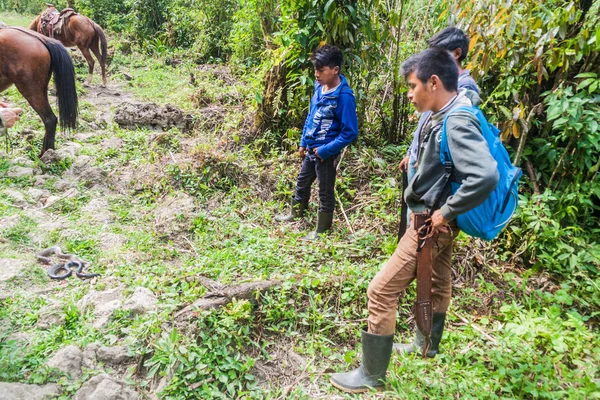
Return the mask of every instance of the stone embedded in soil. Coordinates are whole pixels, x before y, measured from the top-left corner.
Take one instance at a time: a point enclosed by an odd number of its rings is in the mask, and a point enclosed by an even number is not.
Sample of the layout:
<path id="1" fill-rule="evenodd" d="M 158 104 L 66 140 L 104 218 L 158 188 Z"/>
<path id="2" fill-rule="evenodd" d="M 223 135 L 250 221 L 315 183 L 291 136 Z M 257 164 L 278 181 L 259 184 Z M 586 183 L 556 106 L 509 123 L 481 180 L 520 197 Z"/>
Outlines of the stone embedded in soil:
<path id="1" fill-rule="evenodd" d="M 74 395 L 73 400 L 134 400 L 138 399 L 138 393 L 127 387 L 125 383 L 106 374 L 100 374 L 90 379 L 82 385 L 80 389 Z"/>
<path id="2" fill-rule="evenodd" d="M 58 152 L 53 149 L 48 149 L 40 158 L 40 159 L 44 164 L 48 165 L 56 163 L 60 161 L 61 161 L 62 157 L 60 156 Z"/>
<path id="3" fill-rule="evenodd" d="M 196 209 L 194 199 L 190 196 L 184 193 L 180 193 L 175 196 L 168 196 L 161 202 L 157 206 L 155 210 L 155 229 L 157 234 L 166 236 L 189 231 L 193 218 L 191 218 Z"/>
<path id="4" fill-rule="evenodd" d="M 96 356 L 97 360 L 111 365 L 116 366 L 129 363 L 133 360 L 133 356 L 128 355 L 128 351 L 127 347 L 123 346 L 114 346 L 112 347 L 102 347 L 98 348 L 96 352 Z"/>
<path id="5" fill-rule="evenodd" d="M 11 178 L 19 178 L 33 175 L 35 173 L 34 172 L 33 168 L 16 166 L 11 166 L 7 172 L 7 176 Z"/>
<path id="6" fill-rule="evenodd" d="M 168 130 L 175 127 L 184 132 L 191 130 L 193 124 L 193 120 L 192 116 L 169 104 L 162 106 L 152 103 L 124 102 L 117 106 L 114 118 L 114 121 L 122 127 L 130 129 L 134 129 L 138 127 L 144 127 L 154 129 Z"/>
<path id="7" fill-rule="evenodd" d="M 98 223 L 103 224 L 108 224 L 114 222 L 114 216 L 112 212 L 108 210 L 109 205 L 106 199 L 100 199 L 96 198 L 91 200 L 86 206 L 82 208 L 82 212 L 88 216 L 92 220 Z"/>
<path id="8" fill-rule="evenodd" d="M 48 198 L 51 194 L 50 191 L 43 189 L 30 188 L 27 192 L 28 195 L 31 199 L 34 204 L 44 200 Z"/>
<path id="9" fill-rule="evenodd" d="M 56 368 L 67 375 L 69 377 L 73 379 L 79 379 L 82 374 L 82 369 L 84 354 L 76 345 L 70 345 L 61 349 L 48 361 L 47 366 Z"/>
<path id="10" fill-rule="evenodd" d="M 2 193 L 4 196 L 8 197 L 13 204 L 17 206 L 23 206 L 27 204 L 24 194 L 19 191 L 11 189 L 5 189 Z"/>
<path id="11" fill-rule="evenodd" d="M 50 175 L 44 174 L 40 175 L 36 175 L 35 177 L 34 186 L 45 186 L 45 185 L 48 180 L 54 178 Z"/>
<path id="12" fill-rule="evenodd" d="M 116 252 L 120 251 L 122 246 L 128 239 L 123 235 L 112 233 L 102 233 L 100 236 L 100 247 L 102 251 L 107 252 Z"/>
<path id="13" fill-rule="evenodd" d="M 55 302 L 41 309 L 38 313 L 37 326 L 41 329 L 47 329 L 53 326 L 63 324 L 66 318 L 63 308 L 62 304 L 58 302 Z"/>
<path id="14" fill-rule="evenodd" d="M 11 258 L 0 258 L 0 282 L 4 282 L 16 277 L 22 276 L 25 272 L 26 268 L 28 262 L 24 260 Z"/>
<path id="15" fill-rule="evenodd" d="M 156 296 L 148 289 L 143 287 L 137 287 L 134 293 L 125 303 L 123 307 L 124 310 L 129 310 L 134 315 L 138 315 L 154 309 L 156 308 L 157 300 Z"/>
<path id="16" fill-rule="evenodd" d="M 2 218 L 0 218 L 0 232 L 5 232 L 18 226 L 20 222 L 20 216 L 16 214 L 15 214 Z"/>
<path id="17" fill-rule="evenodd" d="M 25 167 L 29 167 L 33 168 L 34 166 L 34 162 L 27 158 L 23 157 L 17 157 L 12 160 L 11 164 L 15 165 L 19 165 Z"/>
<path id="18" fill-rule="evenodd" d="M 77 154 L 78 154 L 82 147 L 83 146 L 78 143 L 72 142 L 68 142 L 63 144 L 59 149 L 58 147 L 57 154 L 62 158 L 75 158 Z"/>
<path id="19" fill-rule="evenodd" d="M 78 156 L 71 167 L 63 176 L 66 178 L 75 178 L 87 182 L 91 186 L 97 184 L 102 184 L 106 182 L 107 172 L 98 167 L 93 166 L 93 161 L 91 157 L 87 156 Z"/>
<path id="20" fill-rule="evenodd" d="M 117 150 L 122 148 L 123 146 L 123 140 L 119 138 L 115 137 L 114 137 L 107 139 L 102 142 L 102 147 L 104 151 L 111 150 Z"/>
<path id="21" fill-rule="evenodd" d="M 42 400 L 52 398 L 60 394 L 59 385 L 51 383 L 43 385 L 37 385 L 17 383 L 0 382 L 0 397 L 4 400 Z"/>
<path id="22" fill-rule="evenodd" d="M 76 187 L 76 183 L 68 179 L 60 179 L 53 184 L 54 188 L 59 191 L 65 191 L 74 187 Z"/>
<path id="23" fill-rule="evenodd" d="M 108 322 L 114 311 L 121 307 L 122 303 L 122 293 L 123 289 L 119 287 L 100 292 L 93 290 L 77 302 L 77 306 L 82 313 L 86 311 L 89 308 L 93 308 L 95 311 L 96 318 L 92 324 L 95 328 L 103 328 Z"/>

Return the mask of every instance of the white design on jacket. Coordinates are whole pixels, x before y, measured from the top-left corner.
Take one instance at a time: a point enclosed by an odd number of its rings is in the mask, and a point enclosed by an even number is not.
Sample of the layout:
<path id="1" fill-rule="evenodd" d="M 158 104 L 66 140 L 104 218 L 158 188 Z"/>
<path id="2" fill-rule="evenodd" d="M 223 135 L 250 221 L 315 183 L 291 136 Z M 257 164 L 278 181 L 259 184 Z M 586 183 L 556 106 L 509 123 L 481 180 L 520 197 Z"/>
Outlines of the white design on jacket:
<path id="1" fill-rule="evenodd" d="M 327 134 L 333 122 L 334 114 L 334 110 L 337 106 L 337 103 L 333 103 L 322 106 L 315 112 L 311 129 L 307 132 L 306 137 L 311 138 L 316 141 L 321 141 L 325 140 Z"/>

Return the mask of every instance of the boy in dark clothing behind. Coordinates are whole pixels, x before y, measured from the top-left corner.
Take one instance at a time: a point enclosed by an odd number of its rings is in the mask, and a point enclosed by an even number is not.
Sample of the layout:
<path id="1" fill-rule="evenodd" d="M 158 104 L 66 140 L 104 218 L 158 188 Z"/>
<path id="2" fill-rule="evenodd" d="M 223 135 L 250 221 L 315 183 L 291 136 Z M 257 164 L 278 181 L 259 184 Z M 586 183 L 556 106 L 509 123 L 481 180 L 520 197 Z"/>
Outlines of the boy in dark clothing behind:
<path id="1" fill-rule="evenodd" d="M 314 87 L 314 93 L 311 99 L 309 113 L 305 122 L 298 154 L 305 159 L 297 179 L 295 195 L 292 199 L 291 214 L 275 216 L 275 220 L 281 222 L 291 221 L 302 216 L 308 205 L 312 183 L 317 179 L 319 180 L 319 208 L 316 230 L 303 238 L 305 240 L 316 240 L 319 234 L 327 231 L 331 227 L 335 202 L 334 193 L 337 161 L 342 150 L 358 137 L 358 130 L 355 97 L 345 77 L 340 73 L 343 57 L 339 47 L 326 44 L 315 51 L 311 57 L 314 68 L 316 81 Z"/>

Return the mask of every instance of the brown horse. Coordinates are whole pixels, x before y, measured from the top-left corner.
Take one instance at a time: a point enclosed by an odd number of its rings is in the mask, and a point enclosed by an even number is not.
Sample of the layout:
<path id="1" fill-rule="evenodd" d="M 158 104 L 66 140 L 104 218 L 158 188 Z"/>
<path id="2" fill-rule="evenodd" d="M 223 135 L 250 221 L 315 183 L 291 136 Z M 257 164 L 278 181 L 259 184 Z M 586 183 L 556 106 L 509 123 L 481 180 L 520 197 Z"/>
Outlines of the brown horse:
<path id="1" fill-rule="evenodd" d="M 68 18 L 61 31 L 54 35 L 54 38 L 60 41 L 64 46 L 69 47 L 77 46 L 88 63 L 89 71 L 86 84 L 90 85 L 92 81 L 92 76 L 95 63 L 90 53 L 90 49 L 94 54 L 100 63 L 102 74 L 102 86 L 106 87 L 106 70 L 107 42 L 106 37 L 101 27 L 90 19 L 79 14 L 75 14 Z M 43 33 L 41 27 L 41 15 L 35 18 L 28 28 L 39 33 Z"/>
<path id="2" fill-rule="evenodd" d="M 78 105 L 73 64 L 68 52 L 61 43 L 25 29 L 13 27 L 0 28 L 0 93 L 14 84 L 18 90 L 25 98 L 43 121 L 45 128 L 45 133 L 41 155 L 48 149 L 54 149 L 54 145 L 57 122 L 57 118 L 51 109 L 48 99 L 48 87 L 51 74 L 53 74 L 56 88 L 61 128 L 66 129 L 74 129 L 77 123 Z"/>

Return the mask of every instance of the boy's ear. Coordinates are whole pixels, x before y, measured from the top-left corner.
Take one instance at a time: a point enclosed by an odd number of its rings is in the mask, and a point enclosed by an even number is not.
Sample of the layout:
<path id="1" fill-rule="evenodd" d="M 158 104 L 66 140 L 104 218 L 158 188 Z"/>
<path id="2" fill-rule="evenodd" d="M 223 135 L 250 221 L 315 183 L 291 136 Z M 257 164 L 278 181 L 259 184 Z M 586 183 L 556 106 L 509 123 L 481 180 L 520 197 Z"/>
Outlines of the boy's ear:
<path id="1" fill-rule="evenodd" d="M 429 80 L 431 84 L 431 90 L 433 91 L 438 89 L 442 87 L 442 82 L 440 78 L 436 75 L 435 74 L 431 76 Z"/>
<path id="2" fill-rule="evenodd" d="M 462 55 L 462 49 L 460 47 L 453 50 L 452 53 L 455 59 L 456 60 L 458 61 Z"/>
<path id="3" fill-rule="evenodd" d="M 338 74 L 340 73 L 340 68 L 339 66 L 335 66 L 334 68 L 334 72 Z"/>

